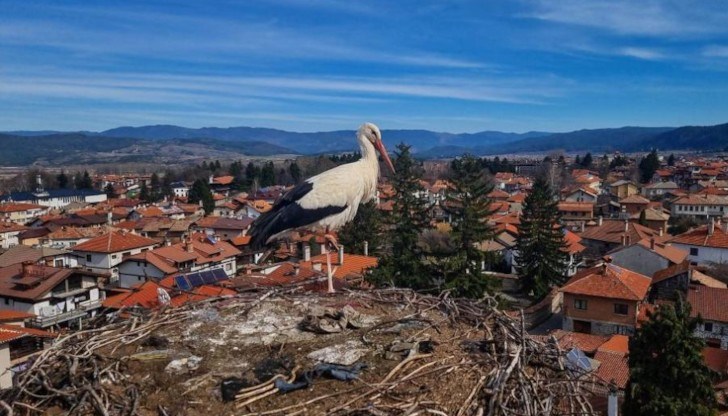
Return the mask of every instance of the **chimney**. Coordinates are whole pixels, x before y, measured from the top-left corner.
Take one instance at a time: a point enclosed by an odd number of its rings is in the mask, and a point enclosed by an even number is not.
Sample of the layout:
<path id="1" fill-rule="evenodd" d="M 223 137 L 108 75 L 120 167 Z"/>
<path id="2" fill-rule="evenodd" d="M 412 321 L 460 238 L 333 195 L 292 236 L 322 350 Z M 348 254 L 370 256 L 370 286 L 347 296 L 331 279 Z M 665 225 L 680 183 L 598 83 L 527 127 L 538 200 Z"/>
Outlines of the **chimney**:
<path id="1" fill-rule="evenodd" d="M 303 251 L 304 253 L 303 260 L 307 262 L 311 260 L 311 248 L 309 244 L 304 244 Z"/>
<path id="2" fill-rule="evenodd" d="M 626 234 L 622 234 L 621 237 L 621 244 L 622 246 L 626 246 L 627 245 L 626 240 L 627 242 L 627 238 Z"/>
<path id="3" fill-rule="evenodd" d="M 322 264 L 320 261 L 316 261 L 312 263 L 312 266 L 313 270 L 318 271 L 322 271 Z"/>
<path id="4" fill-rule="evenodd" d="M 294 275 L 297 276 L 300 274 L 300 266 L 299 264 L 295 264 L 293 265 Z"/>
<path id="5" fill-rule="evenodd" d="M 31 261 L 25 261 L 23 262 L 22 263 L 22 277 L 27 277 L 31 275 L 32 273 L 33 266 L 33 262 Z"/>
<path id="6" fill-rule="evenodd" d="M 112 217 L 113 219 L 112 213 L 110 210 L 107 214 L 107 224 L 110 225 L 112 224 Z"/>
<path id="7" fill-rule="evenodd" d="M 607 416 L 618 416 L 618 408 L 619 410 L 618 400 L 617 389 L 614 383 L 614 379 L 610 384 L 608 396 L 607 411 Z"/>
<path id="8" fill-rule="evenodd" d="M 164 246 L 171 246 L 171 241 L 167 238 L 165 238 L 164 242 Z"/>
<path id="9" fill-rule="evenodd" d="M 655 240 L 654 236 L 650 238 L 650 249 L 653 250 L 655 249 Z"/>
<path id="10" fill-rule="evenodd" d="M 600 226 L 601 227 L 603 223 L 603 217 L 600 215 L 598 218 L 598 226 Z"/>
<path id="11" fill-rule="evenodd" d="M 210 183 L 208 184 L 213 184 L 214 180 L 214 176 L 212 175 L 210 175 L 209 178 L 208 182 Z"/>
<path id="12" fill-rule="evenodd" d="M 663 232 L 663 227 L 660 227 L 658 231 L 658 235 L 661 237 L 663 236 L 664 230 Z"/>
<path id="13" fill-rule="evenodd" d="M 711 218 L 708 227 L 708 235 L 711 236 L 714 234 L 715 228 L 715 222 L 713 218 Z"/>
<path id="14" fill-rule="evenodd" d="M 185 241 L 185 247 L 186 251 L 190 253 L 194 252 L 193 246 L 191 241 L 187 241 L 186 243 Z"/>
<path id="15" fill-rule="evenodd" d="M 586 231 L 585 230 L 586 221 L 582 221 L 580 225 L 580 230 L 582 233 Z"/>
<path id="16" fill-rule="evenodd" d="M 367 256 L 369 255 L 369 245 L 368 241 L 365 240 L 363 243 L 363 247 L 364 255 Z"/>
<path id="17" fill-rule="evenodd" d="M 343 245 L 339 245 L 338 250 L 338 264 L 341 265 L 344 263 L 344 247 Z"/>
<path id="18" fill-rule="evenodd" d="M 628 219 L 625 219 L 624 224 L 624 231 L 625 233 L 629 232 L 629 223 Z"/>

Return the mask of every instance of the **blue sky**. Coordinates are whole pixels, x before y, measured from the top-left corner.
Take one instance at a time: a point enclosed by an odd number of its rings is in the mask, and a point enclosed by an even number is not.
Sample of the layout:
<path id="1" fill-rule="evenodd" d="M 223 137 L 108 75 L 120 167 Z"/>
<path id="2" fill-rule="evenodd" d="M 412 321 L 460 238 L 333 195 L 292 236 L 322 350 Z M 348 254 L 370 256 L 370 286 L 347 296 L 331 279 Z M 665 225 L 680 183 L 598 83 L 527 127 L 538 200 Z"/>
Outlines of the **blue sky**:
<path id="1" fill-rule="evenodd" d="M 366 119 L 386 128 L 418 128 L 455 132 L 490 130 L 518 131 L 554 131 L 630 125 L 661 126 L 728 123 L 728 1 L 583 0 L 443 1 L 419 0 L 345 1 L 329 0 L 151 1 L 0 1 L 0 130 L 32 129 L 101 130 L 123 125 L 174 124 L 191 127 L 252 125 L 302 131 L 353 129 Z"/>

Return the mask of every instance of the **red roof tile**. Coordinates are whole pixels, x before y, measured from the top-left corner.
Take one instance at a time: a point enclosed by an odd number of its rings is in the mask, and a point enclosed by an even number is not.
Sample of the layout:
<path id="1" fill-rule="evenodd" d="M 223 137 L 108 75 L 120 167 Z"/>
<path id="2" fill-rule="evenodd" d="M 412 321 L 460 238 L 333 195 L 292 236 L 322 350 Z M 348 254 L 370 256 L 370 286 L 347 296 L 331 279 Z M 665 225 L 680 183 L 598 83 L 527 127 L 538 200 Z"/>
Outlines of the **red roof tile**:
<path id="1" fill-rule="evenodd" d="M 58 336 L 49 332 L 32 328 L 27 328 L 11 325 L 4 325 L 0 324 L 0 344 L 2 344 L 22 338 L 30 336 L 32 337 L 53 338 Z"/>
<path id="2" fill-rule="evenodd" d="M 583 270 L 572 277 L 560 290 L 565 293 L 617 299 L 621 299 L 637 301 L 643 301 L 648 291 L 651 279 L 648 277 L 621 267 L 611 264 L 606 264 Z"/>
<path id="3" fill-rule="evenodd" d="M 710 235 L 708 231 L 709 226 L 700 227 L 686 232 L 677 236 L 670 240 L 672 243 L 697 246 L 721 248 L 728 248 L 728 234 L 721 226 L 715 225 L 713 235 Z"/>
<path id="4" fill-rule="evenodd" d="M 561 329 L 557 329 L 549 333 L 550 336 L 554 336 L 563 350 L 569 350 L 573 348 L 577 348 L 587 354 L 591 354 L 595 353 L 597 349 L 609 339 L 609 337 L 604 335 L 597 335 L 580 333 L 567 331 Z"/>
<path id="5" fill-rule="evenodd" d="M 37 315 L 13 310 L 4 309 L 0 309 L 0 322 L 21 321 L 27 319 L 33 318 Z"/>
<path id="6" fill-rule="evenodd" d="M 629 374 L 628 359 L 626 354 L 598 350 L 594 357 L 595 360 L 601 362 L 595 374 L 599 378 L 608 383 L 614 382 L 619 389 L 624 389 L 626 386 L 629 379 Z"/>
<path id="7" fill-rule="evenodd" d="M 107 234 L 89 240 L 73 247 L 73 251 L 89 252 L 114 253 L 132 249 L 147 247 L 156 245 L 157 241 L 131 233 L 116 231 L 112 231 Z"/>
<path id="8" fill-rule="evenodd" d="M 728 308 L 725 307 L 728 305 L 728 289 L 716 288 L 701 286 L 691 286 L 687 295 L 687 300 L 691 306 L 691 316 L 696 316 L 700 315 L 703 319 L 711 321 L 724 322 L 728 323 Z"/>

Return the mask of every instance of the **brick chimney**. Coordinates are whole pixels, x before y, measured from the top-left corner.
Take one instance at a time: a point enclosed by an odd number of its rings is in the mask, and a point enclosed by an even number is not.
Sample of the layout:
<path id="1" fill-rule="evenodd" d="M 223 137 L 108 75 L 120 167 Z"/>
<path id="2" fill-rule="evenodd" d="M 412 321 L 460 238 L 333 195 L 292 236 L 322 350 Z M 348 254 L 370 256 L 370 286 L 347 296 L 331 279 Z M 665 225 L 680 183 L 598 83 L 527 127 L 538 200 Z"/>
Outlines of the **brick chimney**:
<path id="1" fill-rule="evenodd" d="M 338 250 L 338 264 L 341 265 L 344 263 L 344 247 L 343 245 L 339 245 Z"/>
<path id="2" fill-rule="evenodd" d="M 33 267 L 33 262 L 31 261 L 25 261 L 23 262 L 22 263 L 22 270 L 21 277 L 28 277 L 32 275 Z"/>
<path id="3" fill-rule="evenodd" d="M 654 236 L 650 238 L 650 249 L 653 250 L 655 249 L 655 240 Z"/>
<path id="4" fill-rule="evenodd" d="M 309 244 L 304 244 L 303 251 L 304 255 L 303 256 L 303 260 L 307 262 L 311 260 L 311 248 Z"/>

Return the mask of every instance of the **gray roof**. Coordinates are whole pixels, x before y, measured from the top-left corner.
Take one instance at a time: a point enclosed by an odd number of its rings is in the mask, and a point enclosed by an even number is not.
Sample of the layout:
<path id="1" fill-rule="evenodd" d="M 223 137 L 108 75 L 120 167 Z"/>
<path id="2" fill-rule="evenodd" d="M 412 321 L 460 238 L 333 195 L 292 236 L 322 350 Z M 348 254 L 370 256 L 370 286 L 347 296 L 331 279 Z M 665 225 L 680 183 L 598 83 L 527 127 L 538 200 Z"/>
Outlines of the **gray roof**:
<path id="1" fill-rule="evenodd" d="M 18 245 L 10 248 L 0 255 L 0 267 L 5 267 L 27 261 L 37 262 L 44 258 L 67 254 L 69 253 L 69 251 L 45 247 L 35 248 L 23 245 Z"/>

